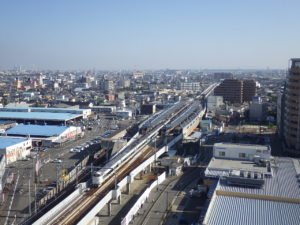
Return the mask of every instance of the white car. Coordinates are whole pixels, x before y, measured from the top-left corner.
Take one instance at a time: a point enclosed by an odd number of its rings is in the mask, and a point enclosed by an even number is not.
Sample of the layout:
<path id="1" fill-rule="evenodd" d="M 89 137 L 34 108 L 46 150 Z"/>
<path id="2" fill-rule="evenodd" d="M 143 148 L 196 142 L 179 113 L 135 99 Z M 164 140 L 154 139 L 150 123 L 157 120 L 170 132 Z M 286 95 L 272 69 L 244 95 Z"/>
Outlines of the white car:
<path id="1" fill-rule="evenodd" d="M 52 162 L 55 163 L 62 163 L 62 160 L 60 159 L 53 159 Z"/>

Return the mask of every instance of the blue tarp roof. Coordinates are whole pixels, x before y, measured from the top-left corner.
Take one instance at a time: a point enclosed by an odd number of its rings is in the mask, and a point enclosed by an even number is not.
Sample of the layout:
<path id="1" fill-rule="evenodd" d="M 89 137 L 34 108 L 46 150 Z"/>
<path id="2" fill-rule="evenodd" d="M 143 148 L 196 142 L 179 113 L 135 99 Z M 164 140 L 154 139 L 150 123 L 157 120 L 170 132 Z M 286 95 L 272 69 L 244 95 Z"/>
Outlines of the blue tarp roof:
<path id="1" fill-rule="evenodd" d="M 64 121 L 68 120 L 81 116 L 80 114 L 64 113 L 60 113 L 40 112 L 14 112 L 0 111 L 0 119 L 15 119 L 34 120 L 47 120 Z"/>
<path id="2" fill-rule="evenodd" d="M 66 126 L 38 125 L 28 125 L 20 124 L 6 131 L 7 135 L 23 135 L 38 136 L 42 136 L 49 137 L 59 135 L 69 128 Z"/>
<path id="3" fill-rule="evenodd" d="M 12 138 L 4 137 L 0 137 L 0 149 L 4 149 L 12 145 L 26 141 L 27 141 L 27 139 L 21 138 Z"/>

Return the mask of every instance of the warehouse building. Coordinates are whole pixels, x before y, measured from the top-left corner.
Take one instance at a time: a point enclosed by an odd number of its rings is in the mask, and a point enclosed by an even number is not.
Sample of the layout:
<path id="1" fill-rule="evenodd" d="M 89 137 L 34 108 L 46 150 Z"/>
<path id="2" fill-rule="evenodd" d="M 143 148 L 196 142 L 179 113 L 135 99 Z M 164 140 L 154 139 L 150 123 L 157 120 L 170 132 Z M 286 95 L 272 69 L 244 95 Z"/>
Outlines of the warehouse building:
<path id="1" fill-rule="evenodd" d="M 20 137 L 24 137 L 31 138 L 34 146 L 51 146 L 57 144 L 63 143 L 69 141 L 74 140 L 78 137 L 82 137 L 84 133 L 82 131 L 81 127 L 69 126 L 42 125 L 28 125 L 20 124 L 6 131 L 6 135 L 9 136 Z"/>
<path id="2" fill-rule="evenodd" d="M 30 153 L 30 151 L 32 147 L 32 143 L 31 139 L 19 138 L 4 137 L 0 137 L 0 154 L 2 154 L 5 156 L 7 165 L 14 162 L 18 160 L 21 160 L 27 157 Z"/>
<path id="3" fill-rule="evenodd" d="M 3 108 L 0 108 L 0 120 L 14 120 L 20 123 L 25 123 L 25 122 L 37 124 L 39 123 L 56 124 L 65 124 L 65 125 L 69 122 L 73 120 L 78 120 L 87 118 L 91 113 L 91 109 L 84 109 L 62 108 L 44 108 L 36 107 L 38 108 L 30 107 L 7 107 Z"/>
<path id="4" fill-rule="evenodd" d="M 16 125 L 16 122 L 14 121 L 4 120 L 0 120 L 0 129 L 3 130 L 1 129 L 5 130 L 12 127 Z"/>

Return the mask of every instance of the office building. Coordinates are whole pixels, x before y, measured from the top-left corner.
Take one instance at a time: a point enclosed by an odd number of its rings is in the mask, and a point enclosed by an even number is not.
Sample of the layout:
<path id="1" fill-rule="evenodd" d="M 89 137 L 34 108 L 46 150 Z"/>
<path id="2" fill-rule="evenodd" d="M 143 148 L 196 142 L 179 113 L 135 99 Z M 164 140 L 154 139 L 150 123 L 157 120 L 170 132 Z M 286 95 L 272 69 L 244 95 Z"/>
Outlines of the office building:
<path id="1" fill-rule="evenodd" d="M 251 79 L 245 79 L 247 80 L 243 80 L 243 99 L 244 103 L 246 101 L 251 101 L 252 99 L 256 94 L 256 81 Z"/>
<path id="2" fill-rule="evenodd" d="M 299 106 L 300 102 L 300 58 L 291 58 L 291 64 L 288 72 L 287 79 L 285 98 L 284 122 L 283 135 L 285 141 L 286 147 L 286 151 L 293 153 L 300 154 L 300 110 Z"/>
<path id="3" fill-rule="evenodd" d="M 267 105 L 262 101 L 260 97 L 254 97 L 253 99 L 252 97 L 252 102 L 249 107 L 249 117 L 250 121 L 257 122 L 261 122 L 266 120 L 267 110 Z"/>
<path id="4" fill-rule="evenodd" d="M 237 79 L 225 79 L 219 86 L 215 88 L 214 95 L 217 96 L 223 96 L 223 100 L 232 103 L 242 103 L 243 99 L 243 82 Z"/>

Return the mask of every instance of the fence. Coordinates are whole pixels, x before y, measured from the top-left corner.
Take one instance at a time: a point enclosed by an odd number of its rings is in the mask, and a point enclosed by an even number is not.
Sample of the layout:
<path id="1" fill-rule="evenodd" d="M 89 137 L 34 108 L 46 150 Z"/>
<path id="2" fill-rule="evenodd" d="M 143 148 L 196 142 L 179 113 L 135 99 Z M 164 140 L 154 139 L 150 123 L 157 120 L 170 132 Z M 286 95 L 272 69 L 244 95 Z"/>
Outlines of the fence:
<path id="1" fill-rule="evenodd" d="M 129 211 L 121 222 L 121 225 L 128 225 L 133 218 L 134 216 L 138 211 L 144 203 L 148 198 L 152 189 L 156 187 L 156 186 L 164 181 L 166 177 L 166 173 L 164 171 L 157 179 L 157 180 L 152 183 L 144 192 L 139 198 L 137 201 Z"/>

